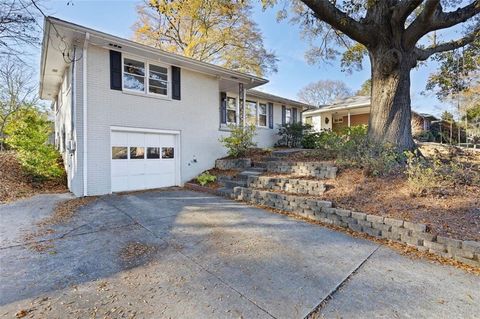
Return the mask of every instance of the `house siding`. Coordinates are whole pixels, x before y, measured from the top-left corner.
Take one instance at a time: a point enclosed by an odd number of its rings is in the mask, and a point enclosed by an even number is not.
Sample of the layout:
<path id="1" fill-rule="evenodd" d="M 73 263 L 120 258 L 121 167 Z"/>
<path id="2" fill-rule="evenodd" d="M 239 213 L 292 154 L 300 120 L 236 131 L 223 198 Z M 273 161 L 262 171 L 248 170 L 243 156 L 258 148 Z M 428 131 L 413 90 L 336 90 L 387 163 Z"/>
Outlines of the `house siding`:
<path id="1" fill-rule="evenodd" d="M 69 69 L 67 68 L 63 77 L 63 83 L 60 87 L 56 101 L 55 132 L 55 143 L 62 156 L 67 177 L 69 189 L 77 196 L 83 195 L 83 186 L 82 163 L 83 149 L 81 144 L 83 132 L 81 91 L 82 87 L 81 78 L 82 80 L 81 60 L 75 64 L 74 71 L 71 77 L 72 79 L 70 87 L 66 84 L 67 80 L 67 72 L 72 72 L 72 62 Z M 67 149 L 68 140 L 75 140 L 76 148 L 75 152 L 70 153 Z M 72 114 L 72 91 L 76 100 L 74 114 Z M 72 117 L 75 117 L 73 131 L 72 128 Z"/>
<path id="2" fill-rule="evenodd" d="M 219 130 L 219 95 L 218 80 L 214 77 L 183 69 L 182 74 L 181 88 L 182 96 L 180 101 L 157 98 L 139 94 L 132 94 L 110 89 L 109 62 L 109 51 L 98 47 L 90 47 L 88 51 L 88 87 L 88 195 L 111 193 L 110 155 L 110 126 L 166 130 L 181 130 L 180 143 L 180 160 L 181 184 L 193 178 L 203 171 L 212 167 L 216 159 L 225 155 L 226 151 L 218 141 L 219 137 L 228 133 Z"/>

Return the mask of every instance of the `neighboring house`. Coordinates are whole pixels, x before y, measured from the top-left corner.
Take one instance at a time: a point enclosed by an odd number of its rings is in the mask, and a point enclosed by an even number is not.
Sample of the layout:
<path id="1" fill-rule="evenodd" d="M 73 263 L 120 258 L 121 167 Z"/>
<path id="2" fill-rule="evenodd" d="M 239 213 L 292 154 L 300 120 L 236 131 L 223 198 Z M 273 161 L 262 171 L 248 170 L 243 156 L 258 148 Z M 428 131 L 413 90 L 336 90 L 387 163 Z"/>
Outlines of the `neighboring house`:
<path id="1" fill-rule="evenodd" d="M 181 185 L 214 165 L 215 159 L 226 155 L 226 150 L 218 141 L 220 137 L 228 135 L 230 125 L 253 124 L 257 126 L 256 141 L 260 147 L 272 147 L 277 140 L 278 125 L 290 121 L 301 121 L 301 112 L 309 106 L 304 104 L 250 89 L 266 84 L 267 80 L 177 55 L 54 18 L 48 17 L 45 22 L 41 61 L 40 98 L 53 101 L 52 107 L 55 113 L 55 142 L 63 156 L 68 177 L 68 187 L 77 196 L 107 194 L 113 192 L 145 189 Z"/>
<path id="2" fill-rule="evenodd" d="M 312 125 L 314 130 L 318 131 L 327 130 L 331 130 L 335 132 L 341 131 L 344 127 L 348 127 L 357 125 L 368 124 L 370 111 L 370 96 L 354 96 L 348 98 L 340 99 L 335 101 L 331 104 L 322 106 L 318 108 L 306 111 L 302 114 L 304 122 Z M 418 122 L 425 132 L 426 131 L 430 130 L 431 122 L 437 120 L 433 115 L 412 111 L 413 119 Z"/>

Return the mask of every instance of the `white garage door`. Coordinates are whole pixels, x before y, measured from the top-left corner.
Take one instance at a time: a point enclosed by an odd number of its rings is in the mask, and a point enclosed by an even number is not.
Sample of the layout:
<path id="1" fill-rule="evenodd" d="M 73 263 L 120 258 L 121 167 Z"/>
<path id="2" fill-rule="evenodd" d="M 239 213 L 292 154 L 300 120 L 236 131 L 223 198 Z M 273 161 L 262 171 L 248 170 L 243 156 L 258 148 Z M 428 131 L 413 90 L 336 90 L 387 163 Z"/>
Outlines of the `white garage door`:
<path id="1" fill-rule="evenodd" d="M 176 135 L 170 134 L 111 131 L 111 178 L 112 192 L 137 190 L 148 189 L 172 186 L 176 185 L 177 156 Z"/>

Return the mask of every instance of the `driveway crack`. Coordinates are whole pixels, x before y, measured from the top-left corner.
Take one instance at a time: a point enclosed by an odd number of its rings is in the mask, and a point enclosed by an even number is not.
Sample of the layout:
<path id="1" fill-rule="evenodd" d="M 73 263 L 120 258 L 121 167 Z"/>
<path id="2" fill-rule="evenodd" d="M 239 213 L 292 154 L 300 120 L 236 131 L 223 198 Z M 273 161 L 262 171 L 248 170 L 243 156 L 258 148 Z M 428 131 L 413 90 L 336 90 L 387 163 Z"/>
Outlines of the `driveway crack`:
<path id="1" fill-rule="evenodd" d="M 321 300 L 319 304 L 308 313 L 304 318 L 305 319 L 317 318 L 318 313 L 319 314 L 320 310 L 324 308 L 330 300 L 334 297 L 335 293 L 346 284 L 348 280 L 354 276 L 362 267 L 377 251 L 382 245 L 378 245 L 366 258 L 362 261 L 340 282 Z"/>

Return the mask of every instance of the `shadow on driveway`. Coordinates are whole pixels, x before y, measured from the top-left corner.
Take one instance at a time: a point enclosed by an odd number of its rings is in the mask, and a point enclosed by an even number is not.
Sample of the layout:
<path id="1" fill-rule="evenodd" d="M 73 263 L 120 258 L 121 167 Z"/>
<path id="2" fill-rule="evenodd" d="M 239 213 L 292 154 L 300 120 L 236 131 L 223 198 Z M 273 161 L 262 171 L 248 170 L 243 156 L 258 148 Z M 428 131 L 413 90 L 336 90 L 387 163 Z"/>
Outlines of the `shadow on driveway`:
<path id="1" fill-rule="evenodd" d="M 0 251 L 0 314 L 7 312 L 11 314 L 22 309 L 52 317 L 85 316 L 119 317 L 131 315 L 154 318 L 164 317 L 301 318 L 308 314 L 378 248 L 377 244 L 242 204 L 218 197 L 187 191 L 179 190 L 105 196 L 79 210 L 70 222 L 55 227 L 56 233 L 45 239 L 52 239 L 53 247 L 49 253 L 36 253 L 22 245 L 18 237 L 5 239 L 2 231 L 2 247 Z M 476 279 L 451 268 L 431 264 L 437 277 L 455 273 L 455 280 L 462 279 L 465 284 L 456 293 L 470 293 L 472 298 L 478 298 L 478 292 L 472 292 Z M 153 248 L 152 253 L 126 263 L 121 257 L 122 251 L 129 243 L 140 243 Z M 369 294 L 378 298 L 377 285 L 387 286 L 388 277 L 382 274 L 364 293 L 354 292 L 376 304 L 368 298 Z M 401 265 L 406 264 L 406 258 L 388 250 L 391 254 L 377 259 L 372 269 L 393 258 Z M 22 210 L 14 211 L 13 206 L 0 207 L 0 216 L 15 214 L 22 220 Z M 399 297 L 395 306 L 385 306 L 387 314 L 392 314 L 403 306 Z M 407 292 L 414 282 L 403 281 L 401 292 Z M 337 307 L 324 313 L 332 314 L 345 307 L 341 304 Z M 371 270 L 362 277 L 362 283 L 372 274 Z M 338 294 L 349 289 L 349 280 Z M 419 300 L 432 297 L 425 293 Z M 412 275 L 404 271 L 403 277 Z"/>

